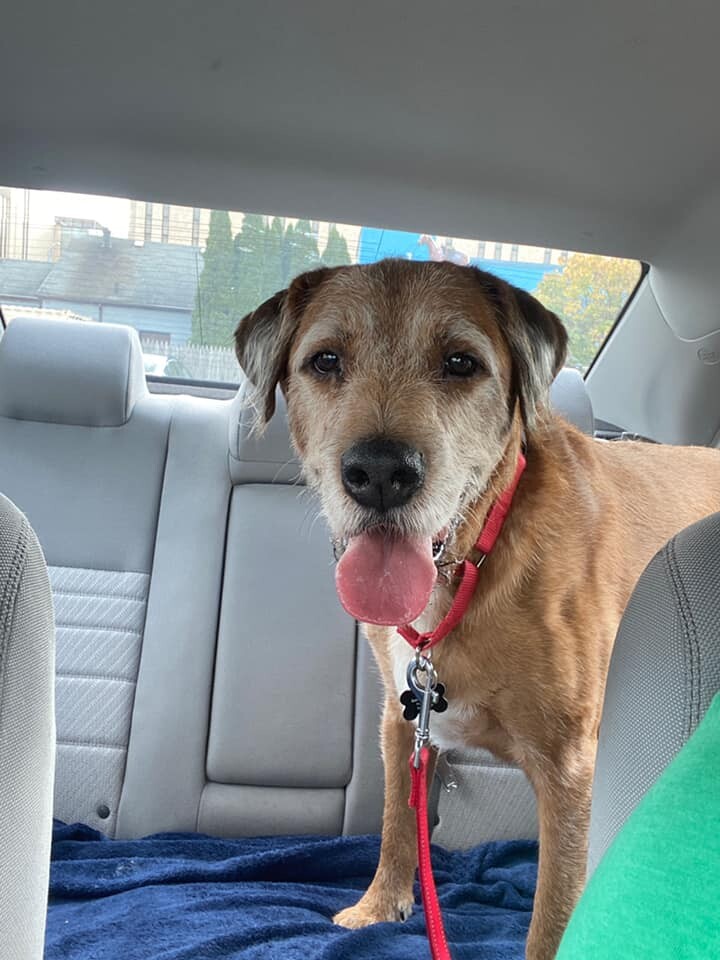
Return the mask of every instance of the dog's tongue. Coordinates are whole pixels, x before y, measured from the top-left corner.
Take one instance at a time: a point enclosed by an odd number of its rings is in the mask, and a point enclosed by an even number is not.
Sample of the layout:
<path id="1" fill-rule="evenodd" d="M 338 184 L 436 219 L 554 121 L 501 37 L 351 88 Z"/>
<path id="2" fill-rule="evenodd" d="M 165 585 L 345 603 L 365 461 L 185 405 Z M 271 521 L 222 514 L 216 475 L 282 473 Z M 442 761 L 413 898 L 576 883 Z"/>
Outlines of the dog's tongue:
<path id="1" fill-rule="evenodd" d="M 351 539 L 336 568 L 336 586 L 340 600 L 347 612 L 362 622 L 395 626 L 407 624 L 416 619 L 427 605 L 437 578 L 437 571 L 433 560 L 431 539 L 388 538 L 378 531 L 359 535 Z"/>

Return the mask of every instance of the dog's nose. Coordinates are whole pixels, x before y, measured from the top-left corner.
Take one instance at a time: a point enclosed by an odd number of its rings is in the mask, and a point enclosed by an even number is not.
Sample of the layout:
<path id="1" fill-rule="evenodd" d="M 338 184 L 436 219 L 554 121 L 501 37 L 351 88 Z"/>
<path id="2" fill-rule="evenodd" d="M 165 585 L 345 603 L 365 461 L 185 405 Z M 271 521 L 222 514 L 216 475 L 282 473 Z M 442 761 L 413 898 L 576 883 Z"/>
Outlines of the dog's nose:
<path id="1" fill-rule="evenodd" d="M 423 485 L 425 474 L 425 466 L 422 454 L 407 444 L 385 438 L 376 438 L 356 443 L 342 454 L 341 471 L 344 488 L 351 497 L 362 506 L 371 507 L 381 512 L 406 504 Z"/>

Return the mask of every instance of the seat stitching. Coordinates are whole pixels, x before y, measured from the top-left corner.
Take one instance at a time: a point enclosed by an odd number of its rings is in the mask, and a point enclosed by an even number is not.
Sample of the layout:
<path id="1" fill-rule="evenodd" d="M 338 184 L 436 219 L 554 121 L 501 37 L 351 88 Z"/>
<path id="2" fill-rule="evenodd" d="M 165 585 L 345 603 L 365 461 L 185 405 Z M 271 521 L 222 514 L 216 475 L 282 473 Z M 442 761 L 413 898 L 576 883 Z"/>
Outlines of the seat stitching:
<path id="1" fill-rule="evenodd" d="M 93 741 L 66 739 L 57 739 L 55 743 L 59 746 L 74 746 L 91 748 L 96 749 L 106 749 L 126 751 L 128 747 L 124 744 L 108 743 L 104 743 L 97 741 Z"/>
<path id="2" fill-rule="evenodd" d="M 96 631 L 116 633 L 125 633 L 142 637 L 144 631 L 125 627 L 97 626 L 88 626 L 80 624 L 63 622 L 65 623 L 58 623 L 58 629 L 69 629 L 87 631 L 91 632 Z"/>
<path id="3" fill-rule="evenodd" d="M 91 680 L 114 682 L 120 682 L 132 685 L 136 685 L 136 681 L 121 676 L 113 675 L 100 675 L 94 674 L 56 671 L 56 678 Z"/>
<path id="4" fill-rule="evenodd" d="M 123 594 L 100 593 L 85 591 L 66 590 L 53 588 L 53 594 L 59 596 L 86 597 L 115 600 L 118 599 L 133 601 L 140 603 L 147 603 L 146 598 Z"/>
<path id="5" fill-rule="evenodd" d="M 694 729 L 696 712 L 696 650 L 694 642 L 694 625 L 677 564 L 675 548 L 675 537 L 668 544 L 664 553 L 668 572 L 670 576 L 677 603 L 677 608 L 681 618 L 685 642 L 683 646 L 684 676 L 684 710 L 682 735 L 685 742 L 689 738 Z"/>

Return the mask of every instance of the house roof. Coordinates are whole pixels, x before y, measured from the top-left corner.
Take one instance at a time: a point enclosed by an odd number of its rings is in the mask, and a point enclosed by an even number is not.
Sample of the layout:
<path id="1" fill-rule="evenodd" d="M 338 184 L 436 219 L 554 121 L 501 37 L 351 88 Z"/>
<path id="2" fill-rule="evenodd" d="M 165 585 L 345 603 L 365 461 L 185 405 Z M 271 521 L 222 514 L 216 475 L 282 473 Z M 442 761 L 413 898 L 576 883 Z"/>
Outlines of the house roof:
<path id="1" fill-rule="evenodd" d="M 194 303 L 198 279 L 202 269 L 202 257 L 198 247 L 160 243 L 137 244 L 127 239 L 84 236 L 70 240 L 57 263 L 52 264 L 38 291 L 40 297 L 120 304 L 136 304 L 192 310 Z"/>
<path id="2" fill-rule="evenodd" d="M 38 289 L 47 276 L 53 265 L 47 262 L 7 259 L 0 259 L 0 300 L 4 297 L 34 297 L 39 296 Z"/>

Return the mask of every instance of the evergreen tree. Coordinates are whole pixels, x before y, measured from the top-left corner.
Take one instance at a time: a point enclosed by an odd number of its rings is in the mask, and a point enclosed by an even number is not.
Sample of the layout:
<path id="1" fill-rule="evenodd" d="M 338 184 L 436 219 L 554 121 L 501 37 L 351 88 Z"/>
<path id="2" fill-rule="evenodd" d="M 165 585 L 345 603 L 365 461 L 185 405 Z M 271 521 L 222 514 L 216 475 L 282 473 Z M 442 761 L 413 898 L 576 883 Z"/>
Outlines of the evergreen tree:
<path id="1" fill-rule="evenodd" d="M 265 254 L 263 278 L 259 302 L 263 302 L 278 291 L 283 288 L 283 264 L 284 226 L 281 218 L 275 217 L 268 228 L 265 239 Z"/>
<path id="2" fill-rule="evenodd" d="M 266 218 L 255 214 L 246 214 L 243 219 L 242 228 L 235 238 L 235 261 L 234 278 L 236 294 L 236 315 L 238 320 L 256 308 L 262 301 L 262 295 L 265 266 L 266 243 L 268 230 Z"/>
<path id="3" fill-rule="evenodd" d="M 346 241 L 334 224 L 330 226 L 329 230 L 327 243 L 322 255 L 322 265 L 330 267 L 346 265 L 352 262 L 351 261 Z"/>
<path id="4" fill-rule="evenodd" d="M 291 271 L 293 262 L 295 258 L 294 250 L 296 242 L 295 233 L 295 227 L 290 223 L 286 229 L 283 236 L 282 243 L 280 265 L 280 289 L 286 287 L 292 278 Z"/>
<path id="5" fill-rule="evenodd" d="M 288 252 L 287 263 L 288 274 L 286 279 L 290 281 L 303 272 L 317 268 L 321 265 L 317 241 L 308 220 L 297 220 L 294 229 L 289 227 L 286 233 L 286 240 Z"/>
<path id="6" fill-rule="evenodd" d="M 191 343 L 230 346 L 236 320 L 234 281 L 235 259 L 229 213 L 225 211 L 212 211 L 204 256 L 204 263 L 197 290 L 195 307 L 192 316 Z"/>

